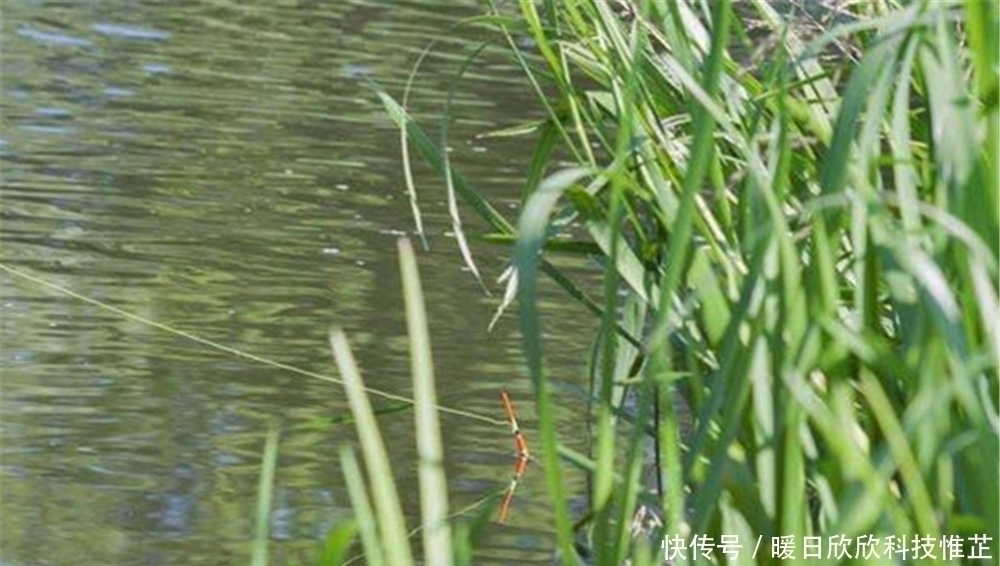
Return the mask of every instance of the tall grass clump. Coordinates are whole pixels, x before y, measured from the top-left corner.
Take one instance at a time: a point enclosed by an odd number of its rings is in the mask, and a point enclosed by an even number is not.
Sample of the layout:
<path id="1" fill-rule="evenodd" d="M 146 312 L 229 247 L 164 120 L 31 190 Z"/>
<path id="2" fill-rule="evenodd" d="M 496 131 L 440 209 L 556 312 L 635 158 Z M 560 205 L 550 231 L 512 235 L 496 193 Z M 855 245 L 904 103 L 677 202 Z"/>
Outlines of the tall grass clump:
<path id="1" fill-rule="evenodd" d="M 662 563 L 662 539 L 690 543 L 693 536 L 740 542 L 740 554 L 687 551 L 674 562 L 778 562 L 772 541 L 791 536 L 793 558 L 804 559 L 806 537 L 822 537 L 821 563 L 863 558 L 865 536 L 877 537 L 880 557 L 889 537 L 930 537 L 940 559 L 957 536 L 965 558 L 975 551 L 972 536 L 989 535 L 991 556 L 1000 556 L 998 411 L 998 43 L 996 3 L 935 1 L 835 3 L 836 17 L 825 29 L 811 29 L 794 17 L 797 3 L 713 1 L 633 2 L 522 0 L 516 13 L 496 5 L 476 23 L 490 27 L 520 65 L 545 117 L 515 131 L 534 136 L 519 220 L 507 220 L 447 161 L 445 154 L 386 92 L 378 93 L 410 144 L 494 230 L 493 239 L 515 241 L 511 290 L 516 292 L 525 356 L 536 394 L 541 457 L 552 501 L 558 547 L 565 565 L 587 551 L 598 564 Z M 594 443 L 588 456 L 572 452 L 557 435 L 538 306 L 538 280 L 544 273 L 601 321 L 591 364 L 590 401 Z M 598 256 L 604 268 L 601 293 L 589 293 L 548 260 L 557 253 Z M 578 465 L 590 474 L 590 511 L 585 517 L 569 517 L 560 468 Z M 896 552 L 888 561 L 914 558 Z"/>

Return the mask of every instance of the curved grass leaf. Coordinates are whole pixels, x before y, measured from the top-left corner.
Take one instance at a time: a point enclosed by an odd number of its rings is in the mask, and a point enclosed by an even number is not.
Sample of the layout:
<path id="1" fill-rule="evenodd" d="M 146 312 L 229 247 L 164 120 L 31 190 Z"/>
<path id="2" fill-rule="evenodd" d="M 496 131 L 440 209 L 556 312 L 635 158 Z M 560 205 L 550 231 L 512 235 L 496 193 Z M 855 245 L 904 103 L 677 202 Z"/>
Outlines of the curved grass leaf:
<path id="1" fill-rule="evenodd" d="M 343 331 L 335 328 L 329 335 L 330 345 L 342 378 L 352 412 L 355 416 L 357 429 L 374 502 L 381 543 L 387 562 L 394 565 L 408 566 L 413 564 L 404 518 L 387 453 L 370 404 L 365 392 L 363 381 Z"/>

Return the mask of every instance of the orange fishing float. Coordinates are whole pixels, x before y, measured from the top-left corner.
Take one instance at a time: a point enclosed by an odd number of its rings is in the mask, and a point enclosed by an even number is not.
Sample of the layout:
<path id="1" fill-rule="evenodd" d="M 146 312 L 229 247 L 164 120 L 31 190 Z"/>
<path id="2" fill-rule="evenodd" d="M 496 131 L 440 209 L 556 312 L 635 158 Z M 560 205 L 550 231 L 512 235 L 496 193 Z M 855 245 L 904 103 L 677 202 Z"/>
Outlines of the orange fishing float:
<path id="1" fill-rule="evenodd" d="M 501 506 L 498 519 L 500 523 L 506 523 L 509 517 L 510 511 L 519 479 L 520 479 L 527 467 L 529 459 L 525 457 L 518 456 L 515 466 L 515 473 L 506 491 L 504 499 Z"/>
<path id="2" fill-rule="evenodd" d="M 505 523 L 508 519 L 518 481 L 526 470 L 530 455 L 526 440 L 520 430 L 517 422 L 515 409 L 509 395 L 505 390 L 501 390 L 500 394 L 509 423 L 511 427 L 515 445 L 516 453 L 515 472 L 510 484 L 507 489 L 499 514 L 499 522 Z"/>
<path id="3" fill-rule="evenodd" d="M 518 426 L 515 409 L 509 395 L 506 390 L 501 390 L 500 394 L 512 432 L 518 457 L 528 459 L 530 455 L 526 441 Z"/>

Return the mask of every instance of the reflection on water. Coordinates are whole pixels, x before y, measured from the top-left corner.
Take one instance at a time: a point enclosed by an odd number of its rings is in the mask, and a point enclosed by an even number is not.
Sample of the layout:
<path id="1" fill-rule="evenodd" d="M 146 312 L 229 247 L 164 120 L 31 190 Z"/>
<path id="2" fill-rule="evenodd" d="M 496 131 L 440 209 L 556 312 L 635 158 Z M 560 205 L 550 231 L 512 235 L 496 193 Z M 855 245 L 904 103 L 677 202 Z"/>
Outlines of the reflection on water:
<path id="1" fill-rule="evenodd" d="M 4 2 L 2 16 L 2 111 L 0 115 L 2 261 L 109 304 L 254 354 L 322 373 L 334 372 L 324 336 L 332 323 L 346 327 L 370 386 L 407 396 L 410 388 L 394 240 L 413 226 L 398 164 L 398 135 L 364 82 L 371 77 L 398 94 L 414 59 L 432 37 L 440 40 L 414 87 L 414 114 L 434 125 L 452 75 L 481 39 L 474 30 L 449 28 L 458 19 L 480 13 L 477 5 L 305 1 L 283 6 L 200 1 L 163 5 L 121 1 L 51 2 Z M 351 424 L 336 424 L 347 409 L 340 388 L 199 345 L 4 274 L 2 278 L 2 430 L 0 558 L 8 564 L 232 564 L 246 560 L 264 429 L 275 416 L 284 424 L 272 529 L 278 563 L 307 558 L 329 526 L 350 513 L 335 454 L 352 437 Z M 500 419 L 497 391 L 504 384 L 523 399 L 527 397 L 513 319 L 489 335 L 485 327 L 498 299 L 484 296 L 455 251 L 440 182 L 418 165 L 431 249 L 419 255 L 429 306 L 442 403 Z M 486 54 L 457 92 L 451 143 L 456 164 L 497 198 L 518 193 L 524 159 L 522 141 L 475 140 L 475 134 L 524 120 L 532 94 L 499 48 Z M 513 462 L 504 428 L 445 414 L 444 427 L 453 508 L 468 505 L 506 484 Z M 494 526 L 487 535 L 482 564 L 549 560 L 550 541 L 541 473 L 523 479 L 511 526 Z M 553 368 L 569 382 L 582 373 L 589 317 L 576 309 L 549 305 Z M 411 413 L 397 411 L 381 418 L 411 520 L 418 508 Z M 504 250 L 476 245 L 477 260 L 488 278 L 500 274 Z M 579 420 L 566 415 L 567 434 L 579 434 Z M 531 433 L 531 406 L 520 402 Z"/>

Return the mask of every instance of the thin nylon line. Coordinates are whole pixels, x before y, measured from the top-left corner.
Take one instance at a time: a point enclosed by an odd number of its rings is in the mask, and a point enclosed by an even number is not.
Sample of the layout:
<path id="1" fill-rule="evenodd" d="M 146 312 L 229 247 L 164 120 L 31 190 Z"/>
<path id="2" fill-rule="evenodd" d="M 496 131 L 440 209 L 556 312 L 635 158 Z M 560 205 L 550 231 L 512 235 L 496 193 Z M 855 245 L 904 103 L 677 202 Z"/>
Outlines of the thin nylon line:
<path id="1" fill-rule="evenodd" d="M 448 515 L 445 520 L 450 520 L 460 516 L 465 515 L 488 502 L 499 494 L 499 490 L 490 493 L 476 501 Z M 362 553 L 354 556 L 342 563 L 342 566 L 348 566 L 364 558 L 366 554 Z M 425 525 L 419 525 L 408 532 L 405 538 L 411 539 L 417 534 L 425 528 Z"/>
<path id="2" fill-rule="evenodd" d="M 141 316 L 86 296 L 41 278 L 0 263 L 0 268 L 12 275 L 43 286 L 62 294 L 90 304 L 128 319 L 227 353 L 265 365 L 320 380 L 343 385 L 342 379 L 314 372 L 239 350 L 148 319 Z M 435 404 L 439 411 L 499 426 L 506 426 L 508 422 L 472 412 Z M 413 405 L 415 401 L 407 397 L 364 386 L 366 392 L 380 397 Z"/>

